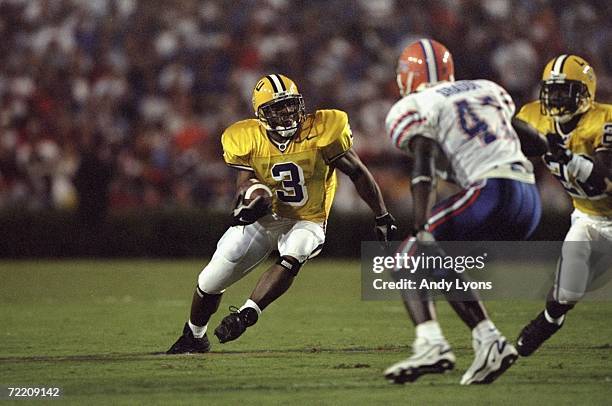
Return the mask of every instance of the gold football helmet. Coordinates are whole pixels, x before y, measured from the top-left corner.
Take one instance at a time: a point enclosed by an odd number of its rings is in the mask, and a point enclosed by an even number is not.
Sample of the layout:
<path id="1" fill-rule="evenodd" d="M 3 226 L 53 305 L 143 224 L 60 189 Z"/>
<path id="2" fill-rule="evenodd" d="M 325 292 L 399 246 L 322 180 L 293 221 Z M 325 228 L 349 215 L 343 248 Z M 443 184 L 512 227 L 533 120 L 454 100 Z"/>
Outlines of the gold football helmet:
<path id="1" fill-rule="evenodd" d="M 596 83 L 596 75 L 591 65 L 582 58 L 575 55 L 564 55 L 557 57 L 548 62 L 544 69 L 539 97 L 543 114 L 550 114 L 557 122 L 566 123 L 576 115 L 587 111 L 595 99 Z"/>
<path id="2" fill-rule="evenodd" d="M 252 102 L 255 114 L 262 124 L 267 130 L 275 133 L 284 138 L 292 138 L 296 133 L 305 116 L 305 107 L 302 95 L 299 92 L 296 84 L 286 76 L 278 74 L 272 74 L 263 77 L 258 81 L 253 91 Z"/>

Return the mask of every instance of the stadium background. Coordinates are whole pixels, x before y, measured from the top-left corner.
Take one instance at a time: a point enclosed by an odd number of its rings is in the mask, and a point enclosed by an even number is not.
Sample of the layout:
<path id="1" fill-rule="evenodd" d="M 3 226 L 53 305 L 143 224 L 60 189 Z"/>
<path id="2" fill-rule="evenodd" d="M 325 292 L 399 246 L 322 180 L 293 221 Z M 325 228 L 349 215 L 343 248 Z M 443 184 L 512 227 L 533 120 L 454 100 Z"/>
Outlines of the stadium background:
<path id="1" fill-rule="evenodd" d="M 265 316 L 239 340 L 221 346 L 214 340 L 212 353 L 202 356 L 160 356 L 177 337 L 188 311 L 196 276 L 226 226 L 233 193 L 232 175 L 220 158 L 219 132 L 234 120 L 252 116 L 249 93 L 259 75 L 272 71 L 285 72 L 299 83 L 309 109 L 335 107 L 349 111 L 358 151 L 374 171 L 405 232 L 410 221 L 405 160 L 391 149 L 380 127 L 386 110 L 396 97 L 394 68 L 402 44 L 427 35 L 446 43 L 455 56 L 458 78 L 491 77 L 508 88 L 519 105 L 537 95 L 538 80 L 545 61 L 560 52 L 576 52 L 593 63 L 599 77 L 598 100 L 611 102 L 610 11 L 606 1 L 520 0 L 407 1 L 395 0 L 348 1 L 0 0 L 0 258 L 0 399 L 6 386 L 61 387 L 69 404 L 247 404 L 252 405 L 493 404 L 609 404 L 612 397 L 611 302 L 583 302 L 570 313 L 566 327 L 534 357 L 522 360 L 493 385 L 465 388 L 457 384 L 474 356 L 469 332 L 447 304 L 439 302 L 438 313 L 458 359 L 456 371 L 442 376 L 426 377 L 411 386 L 389 385 L 381 376 L 385 368 L 407 355 L 414 335 L 401 301 L 362 301 L 358 259 L 317 258 L 304 269 L 289 293 L 265 310 Z M 343 182 L 329 226 L 324 256 L 355 256 L 361 239 L 372 238 L 372 219 L 355 198 L 350 182 Z M 568 224 L 569 201 L 553 180 L 539 166 L 538 175 L 546 213 L 537 238 L 561 239 Z M 510 340 L 542 307 L 542 301 L 489 301 L 486 306 L 498 326 Z M 255 271 L 226 291 L 220 311 L 210 320 L 215 327 L 229 306 L 244 303 L 261 272 Z M 504 269 L 520 277 L 523 272 L 551 275 L 555 268 L 531 259 L 528 264 L 509 263 Z M 39 257 L 119 256 L 148 258 L 41 258 Z"/>
<path id="2" fill-rule="evenodd" d="M 0 0 L 0 225 L 6 237 L 0 243 L 0 256 L 13 257 L 102 255 L 107 256 L 208 256 L 227 224 L 227 213 L 233 202 L 233 173 L 222 162 L 219 138 L 223 128 L 234 121 L 253 116 L 249 95 L 255 82 L 263 73 L 283 72 L 297 82 L 310 112 L 318 108 L 338 108 L 348 111 L 355 138 L 355 148 L 374 173 L 391 208 L 407 231 L 410 209 L 406 159 L 392 149 L 383 132 L 384 115 L 397 97 L 394 69 L 397 57 L 404 44 L 425 35 L 443 42 L 454 54 L 457 79 L 485 78 L 495 80 L 508 89 L 518 106 L 537 97 L 539 77 L 546 61 L 560 53 L 577 53 L 592 63 L 598 76 L 598 101 L 610 102 L 612 93 L 612 29 L 607 1 L 492 0 L 434 1 L 281 1 Z M 356 255 L 361 239 L 372 239 L 370 215 L 348 182 L 342 182 L 335 204 L 325 251 L 328 255 Z M 569 199 L 541 165 L 537 165 L 538 180 L 546 213 L 536 239 L 562 239 L 568 223 Z M 439 193 L 448 195 L 452 190 L 443 185 Z"/>

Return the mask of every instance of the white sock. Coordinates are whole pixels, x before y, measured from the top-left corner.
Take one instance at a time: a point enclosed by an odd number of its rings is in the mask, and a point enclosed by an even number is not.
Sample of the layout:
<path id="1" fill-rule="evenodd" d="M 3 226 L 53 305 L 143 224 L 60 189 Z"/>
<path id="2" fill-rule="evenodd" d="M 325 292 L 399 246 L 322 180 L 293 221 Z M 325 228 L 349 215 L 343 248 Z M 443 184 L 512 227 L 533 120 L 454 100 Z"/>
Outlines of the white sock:
<path id="1" fill-rule="evenodd" d="M 441 328 L 438 322 L 434 320 L 430 320 L 417 325 L 416 328 L 416 338 L 424 338 L 431 342 L 432 341 L 444 341 L 445 339 L 441 330 Z"/>
<path id="2" fill-rule="evenodd" d="M 198 326 L 194 325 L 189 319 L 188 324 L 195 338 L 202 338 L 205 334 L 207 330 L 207 324 L 203 326 Z"/>
<path id="3" fill-rule="evenodd" d="M 544 313 L 544 315 L 547 321 L 552 324 L 560 325 L 563 323 L 565 316 L 566 315 L 563 315 L 558 318 L 554 318 L 551 316 L 549 314 L 547 310 L 545 310 Z"/>
<path id="4" fill-rule="evenodd" d="M 478 324 L 472 331 L 472 337 L 482 342 L 492 338 L 500 336 L 501 334 L 492 321 L 488 319 L 485 319 Z"/>
<path id="5" fill-rule="evenodd" d="M 249 299 L 247 299 L 247 300 L 245 303 L 239 310 L 240 311 L 248 307 L 255 309 L 259 317 L 260 314 L 261 316 L 262 311 L 257 304 L 253 300 Z"/>

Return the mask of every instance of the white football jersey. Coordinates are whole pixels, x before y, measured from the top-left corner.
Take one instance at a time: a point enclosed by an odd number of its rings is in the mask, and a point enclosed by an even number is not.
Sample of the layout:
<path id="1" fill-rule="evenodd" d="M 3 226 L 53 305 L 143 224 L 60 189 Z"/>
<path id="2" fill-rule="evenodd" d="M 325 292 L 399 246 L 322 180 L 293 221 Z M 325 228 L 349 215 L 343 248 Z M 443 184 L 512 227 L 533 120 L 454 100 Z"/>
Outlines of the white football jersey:
<path id="1" fill-rule="evenodd" d="M 500 86 L 488 80 L 466 80 L 453 82 L 442 82 L 402 98 L 391 109 L 386 118 L 386 126 L 387 132 L 395 146 L 409 153 L 409 142 L 414 136 L 419 135 L 430 138 L 437 142 L 445 158 L 436 163 L 440 174 L 464 188 L 477 181 L 489 177 L 504 177 L 495 172 L 497 168 L 515 163 L 520 163 L 518 170 L 523 172 L 523 179 L 527 174 L 527 180 L 533 177 L 531 164 L 521 151 L 520 141 L 511 124 L 511 119 L 515 111 L 515 106 L 509 94 Z"/>

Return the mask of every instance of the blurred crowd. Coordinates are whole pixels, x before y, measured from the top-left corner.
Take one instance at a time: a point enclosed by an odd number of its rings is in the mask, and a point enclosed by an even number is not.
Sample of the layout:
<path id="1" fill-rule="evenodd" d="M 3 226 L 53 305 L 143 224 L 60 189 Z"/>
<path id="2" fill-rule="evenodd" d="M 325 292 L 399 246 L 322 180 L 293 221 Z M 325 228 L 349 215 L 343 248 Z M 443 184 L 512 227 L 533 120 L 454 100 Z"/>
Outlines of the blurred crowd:
<path id="1" fill-rule="evenodd" d="M 45 208 L 74 208 L 83 201 L 99 211 L 137 208 L 208 207 L 227 210 L 233 199 L 233 174 L 221 159 L 220 133 L 235 120 L 252 117 L 251 90 L 262 73 L 281 72 L 297 81 L 309 111 L 319 108 L 341 108 L 349 113 L 357 151 L 372 169 L 392 206 L 405 209 L 408 190 L 405 158 L 393 150 L 384 134 L 384 116 L 396 98 L 395 63 L 404 44 L 424 36 L 442 41 L 454 54 L 457 78 L 488 78 L 505 85 L 519 106 L 537 96 L 540 74 L 547 60 L 560 53 L 577 53 L 593 63 L 598 75 L 598 101 L 610 101 L 612 93 L 612 28 L 608 1 L 530 0 L 443 0 L 411 1 L 389 0 L 261 0 L 0 0 L 0 208 L 12 207 Z M 562 211 L 569 204 L 559 186 L 539 166 L 538 175 L 545 205 Z M 357 209 L 351 185 L 341 187 L 336 205 L 338 209 Z"/>

